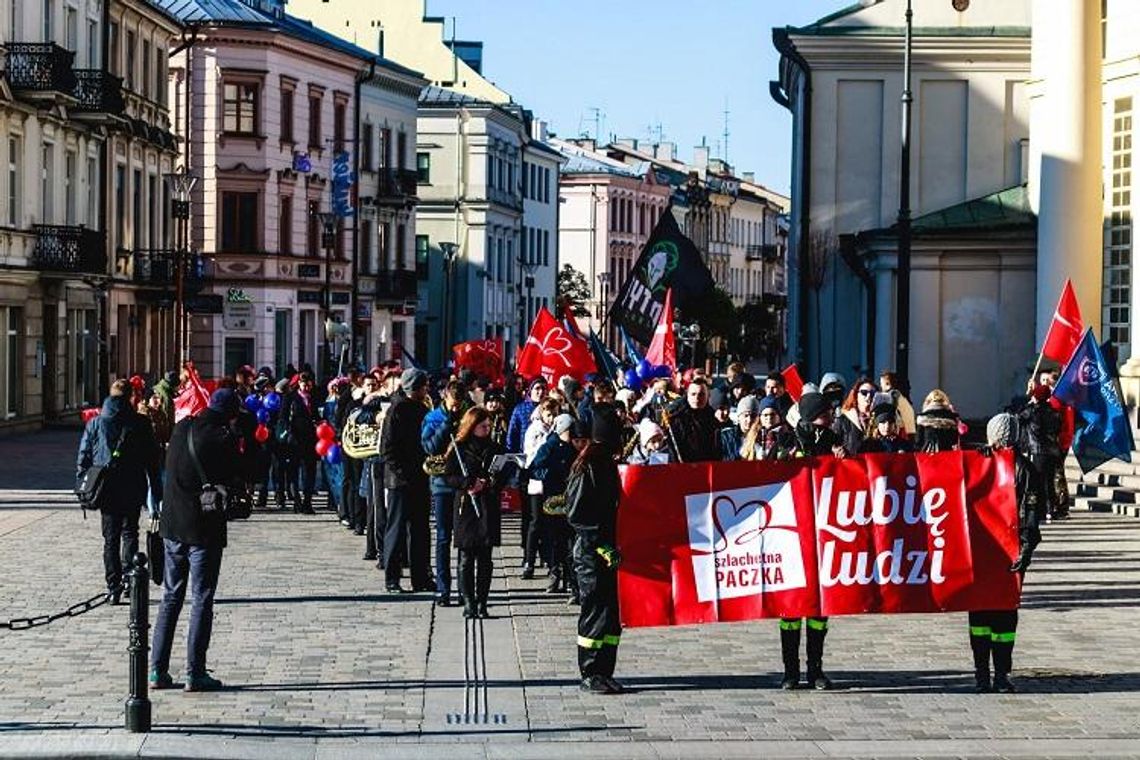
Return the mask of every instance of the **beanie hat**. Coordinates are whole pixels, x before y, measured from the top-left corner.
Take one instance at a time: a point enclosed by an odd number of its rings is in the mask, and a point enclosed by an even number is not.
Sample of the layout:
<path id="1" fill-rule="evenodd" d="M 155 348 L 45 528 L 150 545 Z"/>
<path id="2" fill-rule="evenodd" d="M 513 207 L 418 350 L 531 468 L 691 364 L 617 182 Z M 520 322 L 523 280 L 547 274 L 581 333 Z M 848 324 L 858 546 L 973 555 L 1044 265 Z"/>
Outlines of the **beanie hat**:
<path id="1" fill-rule="evenodd" d="M 620 449 L 622 426 L 612 408 L 607 405 L 603 406 L 599 405 L 595 410 L 591 432 L 591 439 L 595 442 L 609 447 L 612 451 L 616 452 Z"/>
<path id="2" fill-rule="evenodd" d="M 664 436 L 664 430 L 656 423 L 652 419 L 646 418 L 639 423 L 638 428 L 639 442 L 642 447 L 646 447 L 649 441 L 658 436 Z"/>
<path id="3" fill-rule="evenodd" d="M 768 400 L 767 396 L 763 401 L 752 395 L 747 395 L 741 398 L 736 408 L 737 415 L 751 414 L 757 417 L 764 407 L 764 401 Z M 776 406 L 774 398 L 770 406 Z"/>
<path id="4" fill-rule="evenodd" d="M 751 373 L 742 373 L 736 380 L 732 387 L 735 388 L 741 388 L 746 392 L 752 391 L 756 386 L 756 379 Z"/>
<path id="5" fill-rule="evenodd" d="M 747 397 L 741 400 L 741 406 L 750 399 L 756 400 L 756 414 L 758 415 L 767 409 L 773 409 L 780 413 L 780 403 L 778 397 L 767 395 L 762 398 L 757 400 L 753 397 Z"/>
<path id="6" fill-rule="evenodd" d="M 1006 448 L 1014 445 L 1017 437 L 1017 419 L 1010 413 L 999 413 L 988 421 L 986 429 L 987 441 L 992 448 Z"/>
<path id="7" fill-rule="evenodd" d="M 895 400 L 892 394 L 880 392 L 874 395 L 871 407 L 871 412 L 876 422 L 892 421 L 896 419 L 897 410 Z"/>
<path id="8" fill-rule="evenodd" d="M 819 386 L 821 391 L 827 390 L 829 385 L 837 384 L 842 388 L 846 389 L 846 383 L 844 377 L 840 374 L 836 372 L 827 372 L 822 376 Z"/>
<path id="9" fill-rule="evenodd" d="M 427 384 L 428 378 L 426 373 L 422 370 L 414 368 L 409 368 L 402 373 L 400 379 L 401 388 L 406 394 L 411 393 Z"/>
<path id="10" fill-rule="evenodd" d="M 208 409 L 215 412 L 223 414 L 227 417 L 233 417 L 238 415 L 241 406 L 241 402 L 236 392 L 230 388 L 222 388 L 215 391 L 211 396 L 208 405 Z"/>
<path id="11" fill-rule="evenodd" d="M 830 412 L 831 408 L 830 404 L 824 396 L 817 392 L 803 394 L 799 402 L 799 410 L 801 419 L 808 422 L 812 422 L 817 418 Z"/>
<path id="12" fill-rule="evenodd" d="M 554 420 L 552 425 L 551 432 L 557 435 L 560 435 L 568 430 L 570 430 L 574 422 L 574 418 L 568 414 L 559 414 Z"/>

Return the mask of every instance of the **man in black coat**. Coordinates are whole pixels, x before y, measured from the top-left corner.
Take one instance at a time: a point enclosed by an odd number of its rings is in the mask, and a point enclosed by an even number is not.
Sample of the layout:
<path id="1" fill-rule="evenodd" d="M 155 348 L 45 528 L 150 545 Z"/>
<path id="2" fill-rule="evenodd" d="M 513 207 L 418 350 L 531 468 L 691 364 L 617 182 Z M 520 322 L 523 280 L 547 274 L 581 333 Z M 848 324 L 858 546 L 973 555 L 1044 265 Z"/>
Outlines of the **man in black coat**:
<path id="1" fill-rule="evenodd" d="M 204 484 L 211 484 L 225 488 L 240 485 L 242 472 L 236 437 L 231 426 L 239 414 L 240 399 L 232 389 L 220 389 L 211 396 L 208 408 L 196 417 L 185 419 L 176 426 L 168 449 L 161 526 L 165 552 L 164 593 L 155 623 L 151 660 L 150 685 L 157 689 L 174 687 L 169 668 L 174 632 L 189 584 L 192 597 L 187 649 L 187 670 L 186 691 L 209 691 L 221 688 L 221 682 L 206 673 L 206 657 L 213 623 L 213 604 L 227 532 L 225 510 L 203 511 L 200 497 Z"/>
<path id="2" fill-rule="evenodd" d="M 400 390 L 393 396 L 382 427 L 380 443 L 380 456 L 384 462 L 387 514 L 384 548 L 386 589 L 391 592 L 403 592 L 400 583 L 403 561 L 410 566 L 412 591 L 429 591 L 433 589 L 430 573 L 428 477 L 422 469 L 426 457 L 422 444 L 421 433 L 423 421 L 428 411 L 426 404 L 428 377 L 422 370 L 408 369 L 403 372 L 400 381 Z"/>
<path id="3" fill-rule="evenodd" d="M 138 550 L 138 523 L 141 509 L 147 498 L 148 484 L 155 503 L 159 501 L 161 494 L 160 466 L 162 453 L 148 419 L 136 413 L 130 403 L 131 386 L 127 380 L 116 380 L 99 414 L 87 424 L 80 442 L 77 465 L 79 475 L 92 466 L 108 467 L 105 484 L 94 507 L 100 511 L 104 541 L 103 556 L 106 584 L 113 603 L 118 604 L 121 598 L 124 564 L 129 566 Z"/>
<path id="4" fill-rule="evenodd" d="M 719 461 L 721 457 L 720 451 L 719 426 L 714 411 L 709 405 L 709 389 L 704 380 L 695 380 L 687 386 L 685 402 L 678 402 L 670 412 L 668 421 L 678 450 L 680 461 L 687 463 L 706 461 Z"/>

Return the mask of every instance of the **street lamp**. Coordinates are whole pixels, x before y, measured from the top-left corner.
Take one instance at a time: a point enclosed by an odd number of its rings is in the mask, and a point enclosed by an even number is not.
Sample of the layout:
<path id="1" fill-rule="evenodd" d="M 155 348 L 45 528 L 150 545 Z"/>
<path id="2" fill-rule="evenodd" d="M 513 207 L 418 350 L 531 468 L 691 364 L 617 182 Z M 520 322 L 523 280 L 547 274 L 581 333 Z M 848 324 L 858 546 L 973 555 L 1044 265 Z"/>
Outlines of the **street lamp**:
<path id="1" fill-rule="evenodd" d="M 683 345 L 687 345 L 689 349 L 689 361 L 688 363 L 691 368 L 695 363 L 695 345 L 699 341 L 701 333 L 700 325 L 696 322 L 689 324 L 675 324 L 674 328 L 676 337 Z"/>
<path id="2" fill-rule="evenodd" d="M 172 196 L 172 216 L 176 223 L 176 235 L 174 256 L 175 278 L 175 338 L 177 365 L 181 369 L 186 359 L 188 336 L 188 323 L 186 319 L 184 299 L 186 258 L 189 252 L 189 228 L 191 193 L 198 180 L 197 176 L 187 172 L 185 166 L 181 166 L 177 172 L 164 174 L 163 178 Z"/>
<path id="3" fill-rule="evenodd" d="M 897 336 L 895 360 L 895 369 L 904 393 L 909 392 L 909 339 L 911 252 L 910 164 L 911 113 L 913 100 L 911 88 L 912 13 L 911 0 L 907 0 L 905 19 L 901 138 L 900 175 L 900 201 L 897 221 L 898 239 L 896 298 L 896 314 Z"/>
<path id="4" fill-rule="evenodd" d="M 322 297 L 322 303 L 324 311 L 324 321 L 325 325 L 322 368 L 323 377 L 327 379 L 331 374 L 332 356 L 332 338 L 327 326 L 332 323 L 331 312 L 331 266 L 333 251 L 336 244 L 336 222 L 338 218 L 336 214 L 332 212 L 312 211 L 313 215 L 321 225 L 322 231 L 321 243 L 325 251 L 325 279 Z"/>
<path id="5" fill-rule="evenodd" d="M 528 261 L 525 257 L 520 255 L 517 260 L 524 274 L 524 281 L 527 297 L 526 301 L 520 304 L 520 327 L 519 334 L 520 344 L 524 345 L 527 338 L 527 327 L 533 318 L 530 312 L 529 305 L 532 301 L 532 294 L 535 281 L 534 275 L 538 267 L 537 263 Z"/>
<path id="6" fill-rule="evenodd" d="M 441 336 L 442 342 L 445 347 L 450 345 L 451 313 L 451 282 L 454 262 L 457 257 L 459 246 L 453 242 L 439 242 L 439 247 L 444 257 L 443 288 L 443 297 L 440 304 Z"/>

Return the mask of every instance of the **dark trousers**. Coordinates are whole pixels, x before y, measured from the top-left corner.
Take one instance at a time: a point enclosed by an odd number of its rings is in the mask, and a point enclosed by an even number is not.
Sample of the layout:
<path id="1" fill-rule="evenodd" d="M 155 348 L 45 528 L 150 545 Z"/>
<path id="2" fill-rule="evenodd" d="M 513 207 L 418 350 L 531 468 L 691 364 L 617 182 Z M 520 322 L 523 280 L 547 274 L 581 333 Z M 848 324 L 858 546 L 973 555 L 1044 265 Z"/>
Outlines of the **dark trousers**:
<path id="1" fill-rule="evenodd" d="M 257 492 L 257 506 L 262 509 L 266 506 L 268 498 L 268 490 L 273 458 L 272 452 L 267 448 L 262 448 L 256 452 L 254 480 Z"/>
<path id="2" fill-rule="evenodd" d="M 542 506 L 545 499 L 545 495 L 528 495 L 526 513 L 528 517 L 525 546 L 525 563 L 530 566 L 535 566 L 538 558 L 542 559 L 548 567 L 553 567 L 551 560 L 549 526 L 549 518 L 542 510 Z"/>
<path id="3" fill-rule="evenodd" d="M 620 642 L 621 627 L 619 613 L 616 570 L 609 568 L 594 551 L 586 551 L 581 540 L 576 540 L 574 549 L 575 563 L 581 604 L 578 625 L 578 658 L 581 676 L 585 678 L 596 675 L 609 677 L 613 675 L 616 664 L 617 648 Z"/>
<path id="4" fill-rule="evenodd" d="M 459 550 L 459 585 L 466 604 L 486 604 L 489 594 L 492 578 L 493 569 L 492 550 L 491 546 L 480 549 L 466 550 Z"/>
<path id="5" fill-rule="evenodd" d="M 1018 615 L 1018 610 L 1001 610 L 999 611 L 974 611 L 969 613 L 969 627 L 971 647 L 973 654 L 976 674 L 981 682 L 989 679 L 989 662 L 992 655 L 994 673 L 1005 677 L 1012 671 L 1012 652 L 1015 644 Z"/>
<path id="6" fill-rule="evenodd" d="M 124 567 L 129 568 L 139 547 L 138 525 L 141 509 L 141 505 L 128 510 L 127 514 L 109 514 L 105 512 L 101 514 L 101 525 L 104 542 L 103 549 L 103 560 L 105 572 L 105 578 L 108 590 L 112 590 L 119 586 L 123 579 Z"/>
<path id="7" fill-rule="evenodd" d="M 577 579 L 574 567 L 572 547 L 574 539 L 574 531 L 565 517 L 555 516 L 545 516 L 548 527 L 548 535 L 550 539 L 550 555 L 549 560 L 552 573 L 558 577 L 572 594 L 577 594 Z"/>
<path id="8" fill-rule="evenodd" d="M 283 506 L 287 500 L 296 500 L 298 492 L 298 475 L 294 457 L 291 453 L 289 447 L 285 445 L 278 445 L 273 451 L 271 468 L 274 485 L 275 500 L 279 506 Z"/>
<path id="9" fill-rule="evenodd" d="M 824 653 L 824 645 L 828 629 L 828 617 L 802 619 L 798 618 L 782 618 L 780 624 L 782 657 L 786 676 L 799 677 L 799 649 L 802 627 L 807 626 L 807 642 L 806 647 L 807 671 L 809 680 L 822 673 L 822 661 Z"/>
<path id="10" fill-rule="evenodd" d="M 370 555 L 376 554 L 380 565 L 384 566 L 384 548 L 386 522 L 385 517 L 385 490 L 383 486 L 383 465 L 377 460 L 371 459 L 365 461 L 365 466 L 370 468 L 369 492 L 366 498 L 367 509 L 366 534 L 366 553 Z"/>
<path id="11" fill-rule="evenodd" d="M 187 673 L 195 677 L 206 674 L 206 659 L 212 631 L 214 598 L 219 578 L 223 548 L 195 546 L 164 538 L 165 557 L 164 574 L 164 592 L 155 623 L 151 660 L 151 670 L 168 673 L 174 632 L 184 601 L 188 583 L 191 591 L 191 606 L 189 632 L 187 646 Z"/>
<path id="12" fill-rule="evenodd" d="M 307 451 L 298 452 L 296 463 L 299 479 L 299 486 L 300 492 L 309 502 L 316 490 L 317 474 L 317 456 L 310 445 Z"/>
<path id="13" fill-rule="evenodd" d="M 450 595 L 452 578 L 451 569 L 453 560 L 451 551 L 454 517 L 454 493 L 434 493 L 430 495 L 435 522 L 435 580 L 437 596 L 445 597 Z"/>
<path id="14" fill-rule="evenodd" d="M 428 542 L 429 514 L 427 484 L 415 484 L 410 486 L 386 489 L 387 521 L 384 548 L 386 584 L 391 586 L 399 583 L 404 563 L 410 567 L 412 588 L 427 588 L 430 577 L 430 547 Z"/>
<path id="15" fill-rule="evenodd" d="M 341 503 L 344 515 L 350 522 L 353 528 L 362 531 L 366 530 L 367 518 L 367 511 L 365 501 L 359 497 L 359 491 L 363 465 L 364 461 L 344 456 L 342 463 Z"/>
<path id="16" fill-rule="evenodd" d="M 524 495 L 527 501 L 523 506 L 520 516 L 521 520 L 520 525 L 520 546 L 524 551 L 524 555 L 527 547 L 527 543 L 530 527 L 531 518 L 530 501 L 532 496 L 525 494 L 526 482 L 524 478 L 522 485 Z"/>

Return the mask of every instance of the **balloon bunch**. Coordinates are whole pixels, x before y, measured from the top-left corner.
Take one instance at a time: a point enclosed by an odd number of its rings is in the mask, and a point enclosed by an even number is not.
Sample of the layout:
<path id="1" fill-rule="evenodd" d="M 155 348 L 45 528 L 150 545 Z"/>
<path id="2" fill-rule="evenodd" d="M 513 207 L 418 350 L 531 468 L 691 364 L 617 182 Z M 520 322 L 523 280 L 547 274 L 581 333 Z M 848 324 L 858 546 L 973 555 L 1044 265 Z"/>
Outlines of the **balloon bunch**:
<path id="1" fill-rule="evenodd" d="M 642 359 L 635 369 L 627 369 L 623 375 L 624 385 L 632 390 L 639 390 L 643 384 L 659 378 L 670 378 L 673 370 L 667 365 L 653 365 L 646 359 Z"/>
<path id="2" fill-rule="evenodd" d="M 254 439 L 259 443 L 265 444 L 269 439 L 270 433 L 268 426 L 273 412 L 280 408 L 281 402 L 281 396 L 277 393 L 272 391 L 262 397 L 252 393 L 244 399 L 244 405 L 247 410 L 255 415 L 258 424 L 254 431 Z"/>
<path id="3" fill-rule="evenodd" d="M 318 438 L 315 448 L 316 453 L 331 465 L 336 465 L 342 461 L 342 448 L 336 441 L 336 431 L 326 420 L 318 425 L 316 431 Z"/>

